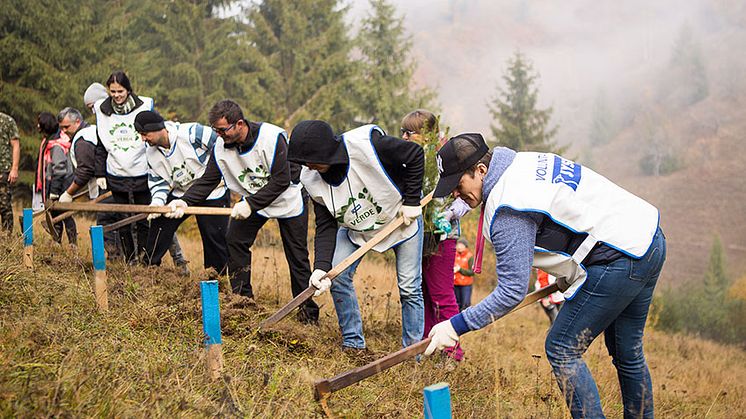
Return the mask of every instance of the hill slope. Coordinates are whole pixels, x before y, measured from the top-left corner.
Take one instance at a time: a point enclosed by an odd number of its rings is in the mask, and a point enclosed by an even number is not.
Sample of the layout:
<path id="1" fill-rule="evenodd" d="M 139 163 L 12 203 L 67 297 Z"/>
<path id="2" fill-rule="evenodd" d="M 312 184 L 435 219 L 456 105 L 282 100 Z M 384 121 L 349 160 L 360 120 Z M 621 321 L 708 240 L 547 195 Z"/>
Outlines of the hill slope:
<path id="1" fill-rule="evenodd" d="M 179 278 L 168 266 L 157 270 L 109 265 L 110 313 L 103 315 L 96 311 L 91 289 L 92 277 L 86 240 L 81 240 L 81 248 L 76 256 L 42 238 L 36 248 L 36 271 L 20 269 L 21 245 L 17 239 L 0 241 L 0 307 L 0 416 L 215 417 L 313 417 L 324 413 L 312 397 L 312 381 L 332 376 L 366 362 L 341 353 L 335 315 L 328 294 L 319 300 L 323 307 L 320 327 L 303 326 L 288 318 L 270 333 L 254 334 L 255 325 L 289 297 L 285 264 L 280 245 L 270 236 L 261 236 L 253 267 L 260 308 L 249 310 L 223 310 L 225 379 L 212 383 L 205 374 L 197 277 Z M 406 363 L 332 395 L 327 406 L 334 415 L 345 417 L 416 417 L 422 415 L 422 387 L 441 381 L 450 382 L 455 417 L 560 417 L 568 415 L 543 354 L 543 339 L 547 325 L 544 315 L 534 306 L 503 320 L 485 330 L 465 336 L 466 360 L 454 370 L 440 358 Z M 645 343 L 654 381 L 658 417 L 737 417 L 746 409 L 746 352 L 690 338 L 649 331 Z M 370 348 L 379 356 L 399 348 L 399 308 L 392 266 L 376 258 L 362 262 L 356 279 Z M 586 358 L 597 379 L 605 410 L 610 417 L 622 416 L 615 371 L 601 343 L 595 342 Z M 198 245 L 184 236 L 181 241 L 191 259 L 198 260 Z M 490 285 L 481 281 L 476 290 L 477 301 L 487 293 Z"/>

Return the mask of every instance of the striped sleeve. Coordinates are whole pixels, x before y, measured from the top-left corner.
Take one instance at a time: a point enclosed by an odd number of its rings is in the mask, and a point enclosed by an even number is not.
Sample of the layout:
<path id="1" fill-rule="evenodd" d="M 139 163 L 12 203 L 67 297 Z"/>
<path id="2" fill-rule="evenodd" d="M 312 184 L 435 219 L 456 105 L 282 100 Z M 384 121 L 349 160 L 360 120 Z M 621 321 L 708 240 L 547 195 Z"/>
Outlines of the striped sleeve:
<path id="1" fill-rule="evenodd" d="M 151 168 L 149 168 L 148 175 L 148 184 L 151 195 L 151 205 L 155 206 L 160 205 L 165 205 L 170 189 L 168 182 Z"/>
<path id="2" fill-rule="evenodd" d="M 192 145 L 199 160 L 203 164 L 205 164 L 217 139 L 217 134 L 209 127 L 199 124 L 194 124 L 190 129 L 189 136 L 189 140 Z"/>

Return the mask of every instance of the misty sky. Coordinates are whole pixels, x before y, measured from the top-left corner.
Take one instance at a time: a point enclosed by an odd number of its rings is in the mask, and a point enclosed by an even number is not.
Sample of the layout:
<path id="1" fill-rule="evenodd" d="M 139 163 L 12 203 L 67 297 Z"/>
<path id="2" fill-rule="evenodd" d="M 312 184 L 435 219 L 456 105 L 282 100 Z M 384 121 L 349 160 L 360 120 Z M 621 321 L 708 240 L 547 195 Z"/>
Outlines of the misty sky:
<path id="1" fill-rule="evenodd" d="M 517 48 L 531 59 L 540 75 L 540 101 L 544 106 L 551 105 L 555 110 L 554 121 L 560 125 L 559 142 L 567 143 L 579 138 L 586 139 L 590 122 L 590 108 L 600 88 L 616 105 L 622 106 L 622 95 L 649 95 L 649 75 L 662 72 L 669 61 L 673 45 L 684 24 L 689 25 L 705 48 L 708 34 L 719 31 L 722 24 L 717 18 L 716 13 L 705 1 L 583 0 L 568 1 L 498 0 L 393 0 L 413 39 L 416 50 L 412 52 L 418 64 L 417 81 L 437 90 L 445 123 L 451 127 L 451 134 L 463 131 L 479 131 L 489 134 L 490 119 L 486 104 L 495 94 L 496 83 L 500 81 L 508 59 Z M 369 9 L 367 1 L 352 1 L 351 15 L 355 23 Z"/>

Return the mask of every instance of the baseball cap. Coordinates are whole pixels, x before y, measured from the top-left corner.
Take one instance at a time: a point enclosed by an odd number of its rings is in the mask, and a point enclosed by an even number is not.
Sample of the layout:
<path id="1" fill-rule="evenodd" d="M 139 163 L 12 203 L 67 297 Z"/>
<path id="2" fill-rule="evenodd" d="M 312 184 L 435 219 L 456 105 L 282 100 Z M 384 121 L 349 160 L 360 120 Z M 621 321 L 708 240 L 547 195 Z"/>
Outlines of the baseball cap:
<path id="1" fill-rule="evenodd" d="M 441 147 L 437 155 L 437 164 L 440 176 L 434 192 L 434 197 L 438 198 L 447 196 L 457 187 L 463 174 L 477 163 L 489 150 L 482 135 L 478 133 L 463 133 L 451 138 Z"/>
<path id="2" fill-rule="evenodd" d="M 153 111 L 142 111 L 135 116 L 134 126 L 135 130 L 140 133 L 155 132 L 165 128 L 164 120 L 157 112 Z"/>

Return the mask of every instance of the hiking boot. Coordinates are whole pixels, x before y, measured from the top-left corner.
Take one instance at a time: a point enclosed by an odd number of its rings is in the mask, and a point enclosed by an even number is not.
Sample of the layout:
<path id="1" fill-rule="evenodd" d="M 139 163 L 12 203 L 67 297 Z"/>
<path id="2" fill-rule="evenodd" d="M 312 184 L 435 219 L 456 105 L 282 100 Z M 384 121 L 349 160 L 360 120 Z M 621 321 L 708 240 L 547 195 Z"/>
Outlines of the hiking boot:
<path id="1" fill-rule="evenodd" d="M 187 260 L 176 264 L 176 269 L 179 275 L 183 277 L 188 277 L 190 276 L 190 272 Z"/>
<path id="2" fill-rule="evenodd" d="M 315 316 L 306 310 L 302 308 L 297 311 L 296 319 L 299 323 L 307 325 L 312 325 L 319 326 L 318 311 Z"/>

